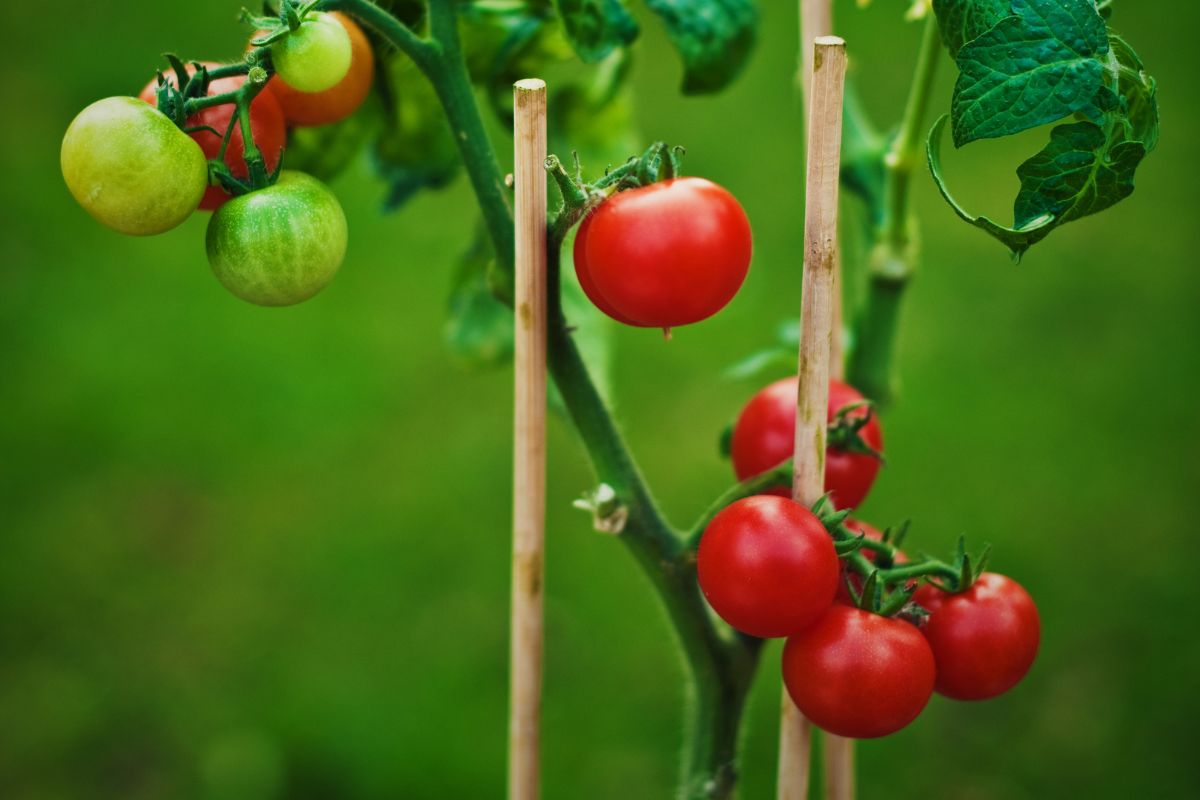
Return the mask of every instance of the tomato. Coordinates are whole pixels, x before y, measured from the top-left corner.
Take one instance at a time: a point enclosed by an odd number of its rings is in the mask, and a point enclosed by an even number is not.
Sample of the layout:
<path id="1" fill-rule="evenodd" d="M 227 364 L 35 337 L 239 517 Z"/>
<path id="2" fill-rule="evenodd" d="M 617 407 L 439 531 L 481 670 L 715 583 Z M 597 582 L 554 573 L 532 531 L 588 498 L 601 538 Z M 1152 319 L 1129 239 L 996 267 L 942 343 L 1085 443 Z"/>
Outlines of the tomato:
<path id="1" fill-rule="evenodd" d="M 268 89 L 257 94 L 250 106 L 250 124 L 254 140 L 263 155 L 268 173 L 276 170 L 286 141 L 286 124 L 279 103 Z M 204 109 L 187 120 L 187 127 L 208 126 L 219 133 L 201 129 L 189 134 L 200 146 L 206 158 L 214 159 L 218 156 L 223 136 L 236 112 L 236 106 L 231 103 Z M 233 175 L 244 179 L 249 175 L 243 152 L 244 142 L 240 126 L 236 126 L 231 135 L 224 160 Z M 201 210 L 214 210 L 232 197 L 220 186 L 215 185 L 208 188 L 200 205 Z M 208 92 L 209 96 L 237 90 L 244 82 L 245 76 L 234 76 L 211 81 Z M 157 79 L 152 79 L 142 90 L 139 97 L 152 105 L 157 105 Z M 165 73 L 170 84 L 177 86 L 178 82 L 174 73 Z M 211 69 L 220 65 L 212 62 L 204 64 Z"/>
<path id="2" fill-rule="evenodd" d="M 731 457 L 737 479 L 743 480 L 771 469 L 791 458 L 794 450 L 795 422 L 798 386 L 798 379 L 792 376 L 770 384 L 755 395 L 742 410 L 734 426 L 731 443 Z M 855 508 L 864 500 L 874 482 L 880 466 L 880 460 L 872 455 L 846 452 L 830 447 L 826 460 L 825 486 L 837 508 Z M 831 379 L 829 394 L 828 418 L 831 423 L 839 411 L 846 406 L 863 401 L 863 396 L 851 386 Z M 876 415 L 859 431 L 863 441 L 878 453 L 883 451 L 882 430 Z M 869 412 L 864 409 L 849 414 L 851 419 L 860 418 Z M 785 488 L 777 488 L 772 493 L 789 494 Z"/>
<path id="3" fill-rule="evenodd" d="M 329 13 L 315 12 L 306 15 L 299 28 L 271 45 L 272 60 L 277 74 L 288 85 L 299 91 L 313 93 L 326 91 L 334 87 L 346 77 L 350 69 L 353 56 L 353 47 L 347 29 Z"/>
<path id="4" fill-rule="evenodd" d="M 131 97 L 109 97 L 89 105 L 74 118 L 64 136 L 60 153 L 62 174 L 72 195 L 91 216 L 110 228 L 131 235 L 159 234 L 180 224 L 196 210 L 207 184 L 207 162 L 201 149 L 160 112 Z"/>
<path id="5" fill-rule="evenodd" d="M 832 603 L 838 578 L 838 561 L 832 539 L 819 520 L 803 506 L 781 497 L 755 496 L 734 502 L 717 514 L 705 530 L 698 551 L 697 574 L 703 594 L 719 616 L 739 631 L 763 638 L 786 636 L 801 630 L 819 618 Z"/>
<path id="6" fill-rule="evenodd" d="M 842 565 L 842 579 L 839 580 L 835 602 L 850 605 L 855 605 L 853 599 L 847 587 L 847 581 L 852 582 L 856 591 L 861 593 L 864 583 L 864 579 L 859 573 L 852 571 L 848 566 Z M 862 534 L 868 539 L 879 542 L 883 541 L 883 534 L 876 528 L 864 522 L 848 518 L 844 525 L 856 534 Z M 864 548 L 860 551 L 870 562 L 876 562 L 878 554 L 874 551 Z M 894 564 L 900 564 L 907 563 L 908 559 L 904 553 L 898 550 L 894 559 Z"/>
<path id="7" fill-rule="evenodd" d="M 323 183 L 303 173 L 284 170 L 275 185 L 234 198 L 222 206 L 211 218 L 207 231 L 207 252 L 211 267 L 222 284 L 234 294 L 249 302 L 266 306 L 290 305 L 308 299 L 328 284 L 341 265 L 347 245 L 346 219 L 337 198 Z"/>
<path id="8" fill-rule="evenodd" d="M 269 86 L 278 101 L 289 125 L 316 126 L 334 123 L 346 118 L 361 106 L 370 91 L 374 76 L 375 57 L 369 41 L 362 29 L 349 17 L 339 12 L 329 12 L 329 16 L 336 20 L 348 33 L 351 45 L 351 61 L 345 76 L 331 88 L 317 92 L 298 91 L 277 75 Z"/>
<path id="9" fill-rule="evenodd" d="M 971 587 L 961 593 L 949 594 L 929 584 L 921 586 L 913 599 L 930 613 L 921 629 L 932 648 L 938 671 L 936 690 L 941 694 L 958 700 L 979 700 L 994 697 L 1011 689 L 1027 674 L 1036 656 L 1040 639 L 1040 620 L 1035 604 L 1023 587 L 1007 577 L 993 573 L 984 573 Z"/>
<path id="10" fill-rule="evenodd" d="M 894 733 L 911 723 L 925 707 L 932 694 L 935 678 L 935 659 L 923 635 L 909 623 L 843 605 L 834 605 L 817 623 L 788 639 L 783 652 L 783 680 L 792 699 L 807 718 L 828 732 L 851 738 L 874 738 Z"/>
<path id="11" fill-rule="evenodd" d="M 581 283 L 597 307 L 619 321 L 640 326 L 667 328 L 698 322 L 716 313 L 736 295 L 748 272 L 752 249 L 750 224 L 740 204 L 727 190 L 705 179 L 681 177 L 622 192 L 607 198 L 588 215 L 575 240 L 575 267 Z"/>

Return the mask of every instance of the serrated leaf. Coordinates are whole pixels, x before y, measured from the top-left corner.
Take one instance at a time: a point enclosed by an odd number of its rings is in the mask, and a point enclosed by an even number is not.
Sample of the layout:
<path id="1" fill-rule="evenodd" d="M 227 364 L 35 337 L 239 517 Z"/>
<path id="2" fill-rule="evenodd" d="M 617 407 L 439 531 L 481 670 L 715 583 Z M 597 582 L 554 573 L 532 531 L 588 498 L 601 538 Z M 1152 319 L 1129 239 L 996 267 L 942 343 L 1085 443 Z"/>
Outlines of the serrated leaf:
<path id="1" fill-rule="evenodd" d="M 1013 0 L 1014 15 L 1003 19 L 985 33 L 962 47 L 956 58 L 960 73 L 952 99 L 953 137 L 957 147 L 979 139 L 1006 136 L 1051 122 L 1090 108 L 1102 84 L 1109 45 L 1107 29 L 1092 0 Z"/>
<path id="2" fill-rule="evenodd" d="M 937 18 L 943 42 L 953 58 L 963 46 L 989 30 L 1001 20 L 1013 14 L 1011 0 L 933 0 L 933 9 Z"/>
<path id="3" fill-rule="evenodd" d="M 512 311 L 493 296 L 486 274 L 495 255 L 483 227 L 477 227 L 470 246 L 460 259 L 448 301 L 444 337 L 449 351 L 462 363 L 473 368 L 493 367 L 507 363 L 512 358 L 514 342 Z"/>
<path id="4" fill-rule="evenodd" d="M 1015 221 L 1018 228 L 1040 223 L 1048 217 L 1055 226 L 1104 210 L 1133 193 L 1134 172 L 1148 151 L 1142 143 L 1122 140 L 1114 143 L 1104 129 L 1090 121 L 1054 127 L 1049 145 L 1018 168 L 1022 186 L 1015 203 Z"/>
<path id="5" fill-rule="evenodd" d="M 1110 37 L 1110 50 L 1113 61 L 1111 67 L 1117 73 L 1116 92 L 1123 116 L 1127 139 L 1143 143 L 1148 151 L 1153 150 L 1157 144 L 1159 133 L 1159 116 L 1157 100 L 1157 89 L 1155 80 L 1145 72 L 1141 59 L 1128 43 L 1113 33 Z"/>
<path id="6" fill-rule="evenodd" d="M 639 32 L 637 23 L 620 0 L 554 0 L 566 35 L 578 57 L 587 64 L 601 61 L 615 49 L 629 44 L 635 40 Z"/>
<path id="7" fill-rule="evenodd" d="M 647 0 L 647 6 L 663 20 L 670 40 L 682 58 L 685 70 L 682 90 L 684 94 L 699 94 L 714 93 L 726 87 L 743 68 L 756 38 L 758 15 L 752 0 Z"/>

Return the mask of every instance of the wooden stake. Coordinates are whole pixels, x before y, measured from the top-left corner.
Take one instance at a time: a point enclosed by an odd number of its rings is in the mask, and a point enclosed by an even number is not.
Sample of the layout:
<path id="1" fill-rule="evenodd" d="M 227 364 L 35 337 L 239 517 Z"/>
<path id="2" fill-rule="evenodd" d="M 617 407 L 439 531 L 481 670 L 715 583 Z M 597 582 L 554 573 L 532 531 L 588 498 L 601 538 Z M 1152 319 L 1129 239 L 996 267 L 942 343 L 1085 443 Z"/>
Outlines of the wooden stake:
<path id="1" fill-rule="evenodd" d="M 806 122 L 810 107 L 809 97 L 812 91 L 814 48 L 814 38 L 833 34 L 832 0 L 800 0 L 800 21 L 801 61 L 798 79 L 801 88 Z M 838 246 L 836 253 L 833 288 L 834 303 L 832 307 L 834 325 L 831 346 L 830 376 L 838 380 L 844 379 L 845 358 L 844 348 L 843 298 L 841 252 Z"/>
<path id="2" fill-rule="evenodd" d="M 515 370 L 513 500 L 513 538 L 510 635 L 510 695 L 508 796 L 510 800 L 536 800 L 539 794 L 539 753 L 543 642 L 543 611 L 545 496 L 546 329 L 547 308 L 546 287 L 546 86 L 543 80 L 529 79 L 514 83 L 515 293 Z"/>
<path id="3" fill-rule="evenodd" d="M 824 494 L 825 455 L 831 343 L 833 336 L 833 281 L 836 262 L 838 204 L 843 100 L 846 59 L 844 40 L 824 35 L 814 40 L 813 82 L 810 97 L 806 193 L 803 285 L 798 373 L 799 380 L 793 478 L 793 499 L 808 507 Z M 781 800 L 801 800 L 807 796 L 811 728 L 785 691 L 783 695 L 777 797 Z"/>

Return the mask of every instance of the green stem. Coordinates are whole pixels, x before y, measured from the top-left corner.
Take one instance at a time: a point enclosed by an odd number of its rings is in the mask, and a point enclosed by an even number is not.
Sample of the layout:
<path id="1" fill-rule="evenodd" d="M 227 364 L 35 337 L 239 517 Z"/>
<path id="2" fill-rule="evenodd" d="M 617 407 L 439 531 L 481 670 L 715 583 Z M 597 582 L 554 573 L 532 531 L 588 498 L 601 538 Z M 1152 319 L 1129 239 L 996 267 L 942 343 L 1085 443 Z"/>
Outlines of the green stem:
<path id="1" fill-rule="evenodd" d="M 686 800 L 724 800 L 733 797 L 738 733 L 743 708 L 760 649 L 758 641 L 737 636 L 715 622 L 698 587 L 693 552 L 661 514 L 572 338 L 559 299 L 559 277 L 562 240 L 569 226 L 555 223 L 549 247 L 549 288 L 548 367 L 600 481 L 611 486 L 628 511 L 628 521 L 620 537 L 659 594 L 685 653 L 692 689 L 680 797 Z M 499 291 L 510 304 L 514 246 L 514 228 L 508 190 L 485 130 L 460 47 L 455 0 L 430 0 L 430 40 L 421 40 L 396 19 L 366 0 L 328 0 L 324 8 L 339 8 L 354 15 L 413 57 L 435 89 L 456 139 L 505 280 Z"/>
<path id="2" fill-rule="evenodd" d="M 874 234 L 875 242 L 868 260 L 867 297 L 854 321 L 853 347 L 848 364 L 849 380 L 862 392 L 877 403 L 886 404 L 894 394 L 893 362 L 903 294 L 917 262 L 915 226 L 909 206 L 912 176 L 920 161 L 921 138 L 941 56 L 940 36 L 935 17 L 931 13 L 926 23 L 905 111 L 898 130 L 883 158 L 884 183 L 882 212 Z"/>
<path id="3" fill-rule="evenodd" d="M 721 494 L 701 515 L 692 528 L 688 538 L 688 546 L 692 549 L 698 547 L 700 539 L 711 521 L 719 512 L 734 502 L 780 486 L 790 486 L 792 478 L 792 462 L 790 459 L 777 467 L 747 479 L 734 485 Z"/>

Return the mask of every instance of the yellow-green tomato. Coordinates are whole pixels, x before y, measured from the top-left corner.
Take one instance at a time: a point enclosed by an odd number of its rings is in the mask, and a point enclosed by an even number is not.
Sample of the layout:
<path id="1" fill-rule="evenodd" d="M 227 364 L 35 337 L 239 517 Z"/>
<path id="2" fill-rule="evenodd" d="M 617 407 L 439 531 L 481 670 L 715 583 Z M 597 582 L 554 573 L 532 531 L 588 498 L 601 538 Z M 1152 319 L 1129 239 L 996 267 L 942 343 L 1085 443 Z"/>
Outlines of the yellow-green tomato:
<path id="1" fill-rule="evenodd" d="M 119 232 L 132 235 L 159 234 L 180 224 L 196 209 L 208 185 L 207 160 L 198 144 L 155 108 L 133 97 L 108 97 L 89 105 L 74 118 L 64 137 L 61 150 L 61 169 L 69 190 L 80 205 L 98 221 Z"/>
<path id="2" fill-rule="evenodd" d="M 322 182 L 304 173 L 284 170 L 273 186 L 234 198 L 220 207 L 209 222 L 206 241 L 208 258 L 214 273 L 224 286 L 241 299 L 263 306 L 283 306 L 295 304 L 313 296 L 330 282 L 342 263 L 347 245 L 347 226 L 345 216 L 337 198 Z"/>
<path id="3" fill-rule="evenodd" d="M 271 46 L 272 60 L 278 76 L 293 89 L 308 93 L 321 92 L 336 86 L 348 73 L 351 65 L 353 49 L 350 37 L 345 27 L 332 15 L 322 12 L 308 14 L 301 25 Z"/>

